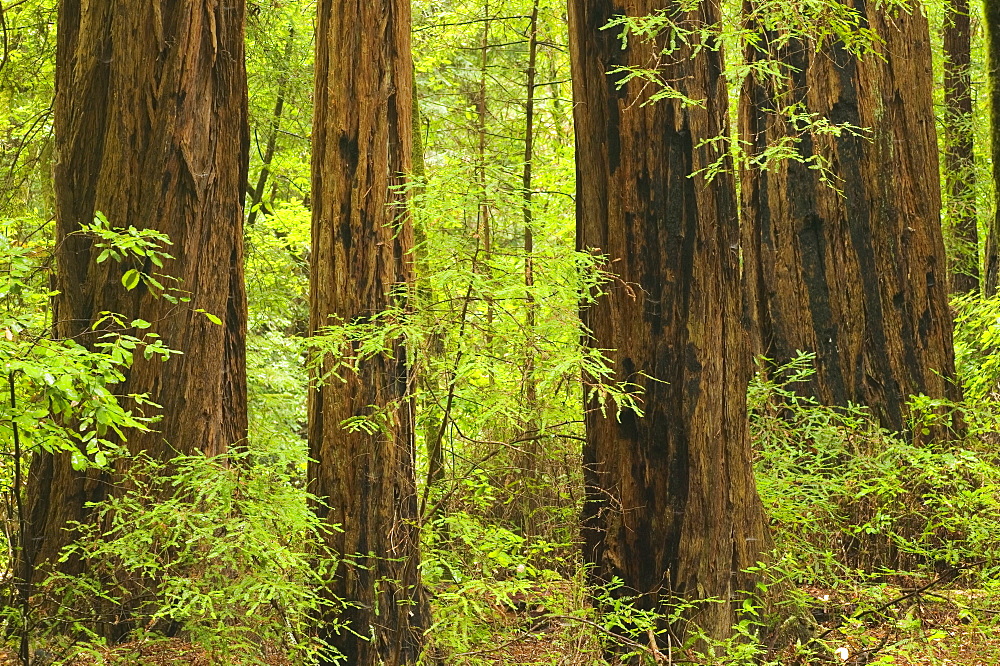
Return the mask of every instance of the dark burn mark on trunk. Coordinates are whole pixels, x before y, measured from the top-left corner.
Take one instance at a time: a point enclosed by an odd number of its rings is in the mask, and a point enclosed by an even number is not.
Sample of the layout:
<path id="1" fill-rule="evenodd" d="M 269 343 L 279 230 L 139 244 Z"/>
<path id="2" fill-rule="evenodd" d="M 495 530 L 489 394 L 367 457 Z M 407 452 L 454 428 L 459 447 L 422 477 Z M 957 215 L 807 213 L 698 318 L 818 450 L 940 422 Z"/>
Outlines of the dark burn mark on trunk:
<path id="1" fill-rule="evenodd" d="M 639 83 L 620 90 L 608 70 L 620 65 L 648 66 L 649 48 L 630 38 L 630 51 L 623 53 L 618 36 L 603 28 L 613 13 L 610 2 L 571 0 L 571 46 L 576 90 L 584 101 L 575 105 L 578 187 L 578 241 L 580 248 L 597 247 L 612 260 L 607 267 L 618 275 L 613 287 L 583 314 L 594 348 L 610 349 L 618 380 L 640 383 L 644 416 L 640 420 L 630 413 L 602 415 L 591 401 L 583 463 L 587 495 L 583 510 L 585 553 L 595 584 L 619 577 L 626 586 L 616 594 L 638 594 L 637 607 L 662 610 L 673 602 L 670 588 L 727 596 L 731 590 L 732 549 L 739 549 L 742 569 L 753 561 L 744 534 L 764 542 L 763 521 L 755 501 L 749 469 L 738 469 L 750 457 L 740 407 L 745 404 L 744 372 L 738 365 L 746 358 L 736 349 L 742 345 L 738 277 L 738 231 L 731 176 L 724 173 L 711 183 L 693 173 L 718 151 L 694 146 L 727 131 L 724 81 L 718 80 L 721 54 L 706 48 L 665 66 L 665 74 L 682 86 L 698 85 L 697 96 L 710 96 L 705 105 L 686 109 L 673 99 L 643 106 Z M 704 610 L 698 621 L 715 636 L 731 631 L 732 606 L 723 603 Z M 697 22 L 702 14 L 693 11 L 682 20 Z M 715 8 L 706 4 L 702 11 L 712 21 Z M 691 506 L 698 506 L 695 518 L 688 517 Z M 705 458 L 720 462 L 706 469 Z M 647 4 L 632 11 L 658 8 Z"/>
<path id="2" fill-rule="evenodd" d="M 741 138 L 752 146 L 753 156 L 760 156 L 772 142 L 798 138 L 801 159 L 824 158 L 833 176 L 825 183 L 812 165 L 789 161 L 766 170 L 750 167 L 742 173 L 746 227 L 745 280 L 757 294 L 756 332 L 759 348 L 777 367 L 788 362 L 798 349 L 817 352 L 817 375 L 795 389 L 829 404 L 842 405 L 848 401 L 869 406 L 885 428 L 905 429 L 905 396 L 915 393 L 954 398 L 959 396 L 949 379 L 955 373 L 946 295 L 938 276 L 926 273 L 944 262 L 935 192 L 938 174 L 931 102 L 930 52 L 926 45 L 927 23 L 922 14 L 899 14 L 890 19 L 858 2 L 860 23 L 880 37 L 880 55 L 858 60 L 841 43 L 826 43 L 818 53 L 805 44 L 765 34 L 759 51 L 749 50 L 750 59 L 772 58 L 789 66 L 781 76 L 758 75 L 747 79 L 741 105 Z M 805 104 L 805 111 L 861 130 L 845 130 L 839 137 L 811 136 L 808 128 L 773 111 L 795 101 Z M 746 8 L 749 16 L 760 7 L 753 0 Z M 902 57 L 912 61 L 903 68 L 894 61 Z"/>
<path id="3" fill-rule="evenodd" d="M 842 370 L 842 358 L 839 352 L 840 338 L 838 323 L 832 309 L 829 288 L 831 276 L 827 274 L 824 258 L 827 252 L 824 221 L 815 214 L 804 219 L 799 236 L 799 246 L 802 264 L 802 274 L 809 298 L 811 321 L 804 323 L 811 324 L 815 332 L 818 348 L 814 350 L 827 370 L 827 389 L 837 404 L 844 404 L 850 399 Z M 799 350 L 785 348 L 776 357 L 789 358 Z M 815 395 L 821 394 L 814 378 L 810 383 L 809 391 Z"/>
<path id="4" fill-rule="evenodd" d="M 353 174 L 357 172 L 360 153 L 359 148 L 358 136 L 342 133 L 338 143 L 340 157 L 343 161 L 343 167 L 346 173 Z"/>
<path id="5" fill-rule="evenodd" d="M 352 246 L 352 227 L 349 212 L 342 209 L 341 214 L 341 221 L 339 225 L 339 230 L 340 242 L 346 253 L 350 251 Z M 350 206 L 349 200 L 345 205 Z"/>

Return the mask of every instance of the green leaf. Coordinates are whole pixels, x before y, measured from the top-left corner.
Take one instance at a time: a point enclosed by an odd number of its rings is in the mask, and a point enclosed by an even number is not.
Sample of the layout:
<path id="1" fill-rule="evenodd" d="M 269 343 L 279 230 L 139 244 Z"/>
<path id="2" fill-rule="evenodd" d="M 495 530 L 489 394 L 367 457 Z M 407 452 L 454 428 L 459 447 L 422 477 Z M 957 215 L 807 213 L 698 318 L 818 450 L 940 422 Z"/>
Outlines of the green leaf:
<path id="1" fill-rule="evenodd" d="M 86 469 L 88 465 L 87 459 L 78 451 L 75 450 L 71 452 L 70 462 L 74 470 L 79 471 Z"/>
<path id="2" fill-rule="evenodd" d="M 134 269 L 130 269 L 123 275 L 121 280 L 124 287 L 128 290 L 133 290 L 139 283 L 140 279 L 140 275 L 138 271 Z"/>
<path id="3" fill-rule="evenodd" d="M 217 325 L 222 325 L 222 320 L 217 316 L 204 310 L 199 308 L 195 311 L 203 314 L 213 323 Z"/>

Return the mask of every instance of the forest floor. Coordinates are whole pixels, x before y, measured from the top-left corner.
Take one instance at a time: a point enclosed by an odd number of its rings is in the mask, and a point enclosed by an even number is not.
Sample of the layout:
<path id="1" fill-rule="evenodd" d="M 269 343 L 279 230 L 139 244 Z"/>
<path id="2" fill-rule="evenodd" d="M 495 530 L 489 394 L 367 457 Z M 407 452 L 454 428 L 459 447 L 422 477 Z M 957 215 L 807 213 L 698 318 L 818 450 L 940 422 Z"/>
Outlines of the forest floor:
<path id="1" fill-rule="evenodd" d="M 884 609 L 878 621 L 869 616 L 863 621 L 851 621 L 843 613 L 852 613 L 856 605 L 849 595 L 838 597 L 834 591 L 811 589 L 807 592 L 818 601 L 830 600 L 816 607 L 819 621 L 818 632 L 833 652 L 827 660 L 817 654 L 807 657 L 793 655 L 794 649 L 787 649 L 775 655 L 766 663 L 787 666 L 806 666 L 843 663 L 850 665 L 871 664 L 902 666 L 1000 666 L 1000 610 L 978 607 L 986 604 L 982 594 L 976 591 L 953 588 L 925 592 L 903 604 Z M 543 623 L 536 632 L 522 628 L 540 626 L 533 617 L 510 617 L 513 625 L 499 631 L 492 652 L 492 665 L 520 664 L 527 666 L 602 666 L 607 663 L 600 658 L 593 632 L 586 638 L 565 622 Z M 685 654 L 664 654 L 660 652 L 658 664 L 692 664 Z M 457 659 L 446 663 L 463 664 L 481 663 Z"/>
<path id="2" fill-rule="evenodd" d="M 877 620 L 845 620 L 844 611 L 851 612 L 852 602 L 845 596 L 838 597 L 833 591 L 807 590 L 821 605 L 817 606 L 820 634 L 826 632 L 825 643 L 833 650 L 840 650 L 827 658 L 794 656 L 791 649 L 777 654 L 767 663 L 794 666 L 845 663 L 849 665 L 871 664 L 902 666 L 1000 666 L 1000 611 L 978 606 L 985 603 L 978 592 L 953 588 L 922 594 L 910 603 L 885 610 Z M 546 614 L 541 604 L 529 603 L 518 609 L 500 608 L 494 616 L 482 620 L 489 624 L 489 639 L 480 642 L 481 648 L 447 656 L 443 663 L 449 666 L 513 665 L 536 666 L 606 666 L 600 654 L 599 630 L 568 616 Z M 209 666 L 213 662 L 203 650 L 179 639 L 129 643 L 99 650 L 65 661 L 41 651 L 31 663 L 39 665 L 98 666 L 104 664 L 120 666 Z M 686 655 L 677 651 L 659 655 L 659 664 L 691 664 Z M 0 666 L 17 666 L 19 662 L 14 654 L 0 649 Z M 284 657 L 276 654 L 264 656 L 266 666 L 291 666 Z"/>
<path id="3" fill-rule="evenodd" d="M 833 648 L 847 647 L 848 664 L 894 664 L 900 666 L 995 666 L 1000 664 L 1000 611 L 983 607 L 990 603 L 981 591 L 957 588 L 945 589 L 926 592 L 890 609 L 886 609 L 880 621 L 845 623 L 835 627 L 835 622 L 821 623 L 822 631 L 832 630 L 826 641 Z"/>

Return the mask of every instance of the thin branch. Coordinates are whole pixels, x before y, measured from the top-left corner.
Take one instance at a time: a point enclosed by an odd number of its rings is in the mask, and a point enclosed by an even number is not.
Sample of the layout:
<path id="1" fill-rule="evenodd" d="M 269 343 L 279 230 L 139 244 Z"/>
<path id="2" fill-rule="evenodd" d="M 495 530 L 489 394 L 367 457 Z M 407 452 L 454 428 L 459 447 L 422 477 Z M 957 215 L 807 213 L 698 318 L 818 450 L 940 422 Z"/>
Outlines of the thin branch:
<path id="1" fill-rule="evenodd" d="M 446 27 L 451 27 L 467 25 L 492 21 L 496 21 L 522 19 L 527 19 L 531 17 L 527 15 L 512 15 L 514 16 L 492 17 L 487 17 L 458 22 L 437 24 L 416 28 L 411 31 L 415 33 L 427 30 Z"/>
<path id="2" fill-rule="evenodd" d="M 0 2 L 0 32 L 2 32 L 2 45 L 3 49 L 2 56 L 0 56 L 0 74 L 9 62 L 9 40 L 8 27 L 6 21 L 4 8 L 2 2 Z"/>
<path id="3" fill-rule="evenodd" d="M 955 575 L 960 571 L 974 567 L 983 562 L 977 562 L 971 564 L 953 567 L 925 585 L 910 591 L 881 605 L 876 608 L 867 610 L 853 617 L 855 619 L 859 619 L 866 616 L 880 613 L 895 605 L 897 605 L 907 600 L 918 596 L 937 585 L 954 579 Z M 847 618 L 843 617 L 832 627 L 823 633 L 817 638 L 821 640 L 841 627 L 846 622 Z"/>

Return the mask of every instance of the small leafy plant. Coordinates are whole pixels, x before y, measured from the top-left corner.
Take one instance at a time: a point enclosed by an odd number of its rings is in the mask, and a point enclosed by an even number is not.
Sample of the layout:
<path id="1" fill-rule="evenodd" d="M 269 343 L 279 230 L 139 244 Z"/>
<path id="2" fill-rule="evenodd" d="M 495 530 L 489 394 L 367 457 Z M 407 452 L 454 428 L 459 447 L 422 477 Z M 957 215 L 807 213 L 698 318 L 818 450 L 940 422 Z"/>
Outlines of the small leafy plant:
<path id="1" fill-rule="evenodd" d="M 315 637 L 313 618 L 329 605 L 317 592 L 336 567 L 337 559 L 323 547 L 323 525 L 307 505 L 316 500 L 298 486 L 296 466 L 277 459 L 281 453 L 251 447 L 210 459 L 202 455 L 182 456 L 165 463 L 142 456 L 129 460 L 120 485 L 128 490 L 93 506 L 95 521 L 75 527 L 81 536 L 63 552 L 62 559 L 83 563 L 84 575 L 53 574 L 41 588 L 47 603 L 58 610 L 47 617 L 48 626 L 87 642 L 100 644 L 108 635 L 148 641 L 178 636 L 200 647 L 218 664 L 263 664 L 268 654 L 278 653 L 302 663 L 327 652 Z"/>

